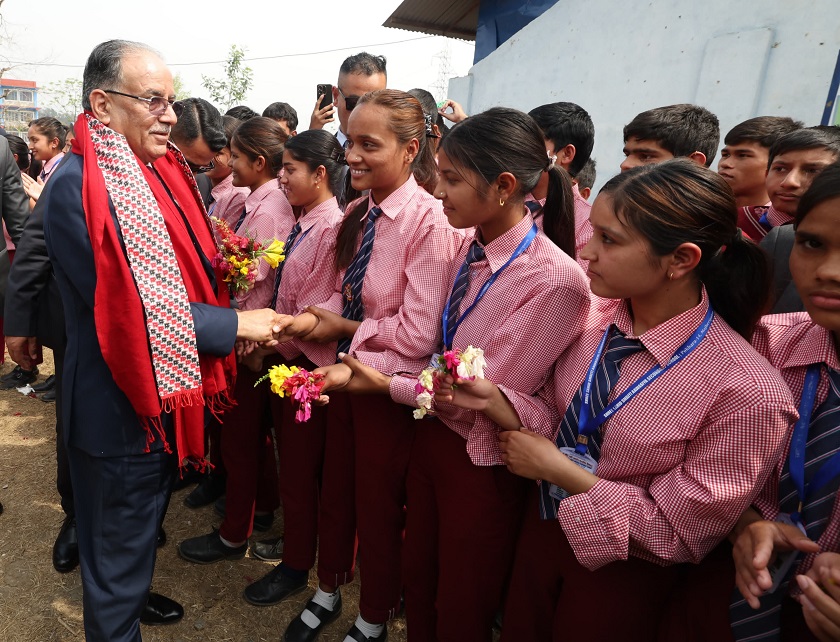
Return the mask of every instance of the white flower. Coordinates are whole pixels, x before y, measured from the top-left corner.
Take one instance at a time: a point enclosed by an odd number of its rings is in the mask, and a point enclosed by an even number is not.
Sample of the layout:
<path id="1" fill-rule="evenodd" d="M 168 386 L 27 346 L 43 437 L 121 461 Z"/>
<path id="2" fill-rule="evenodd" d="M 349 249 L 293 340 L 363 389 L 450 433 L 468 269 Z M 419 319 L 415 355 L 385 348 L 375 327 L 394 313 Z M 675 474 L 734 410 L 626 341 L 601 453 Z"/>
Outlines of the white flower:
<path id="1" fill-rule="evenodd" d="M 484 370 L 486 366 L 483 350 L 472 346 L 469 346 L 459 354 L 460 363 L 457 369 L 457 373 L 460 378 L 465 379 L 484 378 Z"/>
<path id="2" fill-rule="evenodd" d="M 428 390 L 427 390 L 417 395 L 416 400 L 418 407 L 418 409 L 413 412 L 414 419 L 421 419 L 431 410 L 432 404 L 432 393 Z"/>
<path id="3" fill-rule="evenodd" d="M 427 410 L 424 408 L 420 408 L 413 411 L 413 415 L 414 419 L 418 420 L 423 418 L 427 413 Z"/>
<path id="4" fill-rule="evenodd" d="M 420 374 L 418 378 L 419 382 L 422 386 L 428 390 L 432 390 L 434 386 L 434 382 L 433 377 L 434 370 L 429 368 L 423 370 Z"/>

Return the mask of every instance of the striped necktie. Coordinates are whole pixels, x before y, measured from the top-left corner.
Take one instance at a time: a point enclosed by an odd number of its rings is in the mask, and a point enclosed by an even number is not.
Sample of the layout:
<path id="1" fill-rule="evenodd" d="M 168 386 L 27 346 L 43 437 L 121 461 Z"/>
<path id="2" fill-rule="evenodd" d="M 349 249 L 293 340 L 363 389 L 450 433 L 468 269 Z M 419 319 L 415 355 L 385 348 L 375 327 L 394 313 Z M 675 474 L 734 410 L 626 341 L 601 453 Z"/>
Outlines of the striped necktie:
<path id="1" fill-rule="evenodd" d="M 234 227 L 233 232 L 238 234 L 238 231 L 242 225 L 246 217 L 247 213 L 247 209 L 244 207 Z"/>
<path id="2" fill-rule="evenodd" d="M 826 400 L 814 411 L 809 428 L 805 453 L 805 476 L 806 488 L 822 465 L 840 449 L 840 373 L 829 369 L 829 390 Z M 801 560 L 802 554 L 792 569 L 788 577 L 773 593 L 762 596 L 760 609 L 754 611 L 743 598 L 737 588 L 733 594 L 729 613 L 735 640 L 778 640 L 780 633 L 780 614 L 782 601 L 788 593 L 790 580 Z M 801 511 L 801 517 L 808 537 L 816 542 L 821 536 L 830 518 L 840 483 L 839 475 L 808 498 Z M 791 477 L 788 458 L 783 468 L 779 484 L 779 508 L 781 513 L 790 514 L 798 510 L 800 498 Z"/>
<path id="3" fill-rule="evenodd" d="M 364 313 L 361 296 L 363 283 L 372 251 L 375 235 L 375 222 L 382 213 L 381 209 L 375 206 L 369 211 L 360 247 L 351 263 L 347 269 L 342 284 L 342 294 L 344 301 L 342 316 L 347 319 L 355 321 L 362 321 Z M 351 339 L 346 337 L 339 340 L 337 351 L 347 353 L 351 345 Z"/>
<path id="4" fill-rule="evenodd" d="M 593 417 L 598 415 L 608 403 L 610 392 L 620 376 L 620 365 L 622 360 L 645 349 L 640 340 L 627 338 L 617 328 L 607 345 L 592 386 L 591 409 Z M 568 408 L 560 425 L 555 443 L 558 448 L 576 446 L 578 435 L 578 418 L 582 402 L 583 385 L 582 384 Z M 559 507 L 559 501 L 550 495 L 551 484 L 543 480 L 540 484 L 540 512 L 542 520 L 556 519 Z M 600 456 L 601 432 L 599 428 L 588 439 L 589 454 L 598 462 Z"/>
<path id="5" fill-rule="evenodd" d="M 274 293 L 269 308 L 275 310 L 276 306 L 283 270 L 289 258 L 294 247 L 294 244 L 301 230 L 301 225 L 298 221 L 292 229 L 284 244 L 285 259 L 279 263 L 275 270 Z"/>
<path id="6" fill-rule="evenodd" d="M 470 265 L 485 258 L 485 248 L 476 241 L 473 241 L 469 249 L 462 268 L 459 272 L 452 290 L 449 301 L 449 307 L 447 319 L 447 326 L 450 338 L 454 338 L 455 325 L 459 317 L 460 307 L 469 285 L 470 279 Z M 453 346 L 445 346 L 447 349 Z"/>

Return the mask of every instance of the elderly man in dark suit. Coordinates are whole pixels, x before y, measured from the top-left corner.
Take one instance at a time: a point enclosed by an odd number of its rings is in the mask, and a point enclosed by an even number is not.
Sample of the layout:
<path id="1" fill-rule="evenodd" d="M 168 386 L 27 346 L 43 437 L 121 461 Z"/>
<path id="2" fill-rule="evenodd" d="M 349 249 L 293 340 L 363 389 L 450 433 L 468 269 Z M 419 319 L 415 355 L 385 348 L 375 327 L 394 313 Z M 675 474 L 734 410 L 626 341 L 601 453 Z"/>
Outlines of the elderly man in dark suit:
<path id="1" fill-rule="evenodd" d="M 63 418 L 74 494 L 84 597 L 86 640 L 140 641 L 139 620 L 146 601 L 154 567 L 156 538 L 178 463 L 204 465 L 204 407 L 220 411 L 230 402 L 230 382 L 235 374 L 234 341 L 239 340 L 272 342 L 279 332 L 278 317 L 272 310 L 237 311 L 230 308 L 226 286 L 209 261 L 215 246 L 192 174 L 182 154 L 168 142 L 175 119 L 172 76 L 157 53 L 139 43 L 112 40 L 96 47 L 88 59 L 83 78 L 83 113 L 76 123 L 77 143 L 51 179 L 39 200 L 44 200 L 44 236 L 65 311 L 67 339 L 63 387 Z"/>

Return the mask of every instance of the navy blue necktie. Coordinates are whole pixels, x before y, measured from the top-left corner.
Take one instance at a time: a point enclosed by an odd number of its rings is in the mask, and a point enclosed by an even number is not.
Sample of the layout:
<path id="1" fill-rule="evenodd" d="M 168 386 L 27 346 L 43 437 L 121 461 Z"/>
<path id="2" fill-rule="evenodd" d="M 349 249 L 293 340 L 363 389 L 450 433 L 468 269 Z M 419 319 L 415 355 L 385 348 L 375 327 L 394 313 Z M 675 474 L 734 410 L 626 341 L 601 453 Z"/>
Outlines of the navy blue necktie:
<path id="1" fill-rule="evenodd" d="M 283 271 L 285 265 L 288 260 L 294 246 L 294 243 L 301 230 L 301 224 L 297 222 L 288 236 L 284 246 L 285 258 L 277 267 L 275 271 L 275 275 L 273 295 L 269 308 L 273 310 L 276 308 L 277 299 Z"/>
<path id="2" fill-rule="evenodd" d="M 364 313 L 361 295 L 364 279 L 372 251 L 375 235 L 375 223 L 378 217 L 383 213 L 379 207 L 373 207 L 368 213 L 360 247 L 351 263 L 347 269 L 342 284 L 342 294 L 344 301 L 342 316 L 347 319 L 354 321 L 362 321 Z M 351 339 L 346 337 L 339 340 L 337 351 L 346 353 L 350 350 Z"/>
<path id="3" fill-rule="evenodd" d="M 485 248 L 476 241 L 473 241 L 469 249 L 462 268 L 459 273 L 453 286 L 449 301 L 449 307 L 447 319 L 447 328 L 451 339 L 454 338 L 455 324 L 459 317 L 460 307 L 464 297 L 468 289 L 470 280 L 470 265 L 485 258 Z M 445 346 L 446 349 L 451 348 L 451 346 Z"/>
<path id="4" fill-rule="evenodd" d="M 840 448 L 840 373 L 829 369 L 829 390 L 826 399 L 813 413 L 806 442 L 805 471 L 806 488 L 822 465 Z M 778 639 L 780 632 L 780 614 L 782 601 L 788 593 L 789 583 L 801 559 L 797 561 L 788 578 L 773 593 L 762 596 L 760 609 L 754 611 L 735 588 L 730 608 L 730 618 L 735 640 L 767 640 Z M 816 542 L 822 534 L 830 518 L 840 483 L 840 475 L 828 483 L 807 499 L 801 510 L 802 520 L 809 538 Z M 791 478 L 788 459 L 783 467 L 779 485 L 779 508 L 781 513 L 790 514 L 798 511 L 800 498 Z"/>
<path id="5" fill-rule="evenodd" d="M 772 223 L 770 223 L 768 215 L 770 210 L 768 210 L 761 215 L 758 222 L 765 230 L 769 232 L 773 227 Z"/>
<path id="6" fill-rule="evenodd" d="M 620 364 L 622 360 L 645 349 L 640 340 L 627 338 L 616 328 L 606 347 L 593 383 L 590 404 L 593 417 L 598 415 L 608 403 L 610 392 L 620 376 Z M 575 447 L 577 443 L 580 408 L 582 404 L 583 384 L 567 409 L 555 440 L 556 447 Z M 540 512 L 542 520 L 556 519 L 560 502 L 550 495 L 550 483 L 543 481 L 540 485 Z M 588 437 L 589 454 L 598 462 L 600 456 L 601 432 L 599 428 Z"/>
<path id="7" fill-rule="evenodd" d="M 233 229 L 233 233 L 237 233 L 239 229 L 242 225 L 246 217 L 247 213 L 247 209 L 244 207 Z"/>
<path id="8" fill-rule="evenodd" d="M 526 201 L 525 205 L 533 217 L 537 215 L 541 211 L 542 207 L 539 202 L 535 201 Z"/>

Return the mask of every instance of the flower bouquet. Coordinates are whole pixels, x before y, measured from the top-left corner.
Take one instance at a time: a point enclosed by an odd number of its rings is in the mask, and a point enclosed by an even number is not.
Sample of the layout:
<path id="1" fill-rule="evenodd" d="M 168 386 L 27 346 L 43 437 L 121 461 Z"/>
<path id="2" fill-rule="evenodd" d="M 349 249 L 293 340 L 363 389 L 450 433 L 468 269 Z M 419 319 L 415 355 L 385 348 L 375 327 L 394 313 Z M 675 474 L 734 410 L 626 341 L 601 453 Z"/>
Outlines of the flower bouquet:
<path id="1" fill-rule="evenodd" d="M 271 367 L 266 375 L 262 377 L 256 382 L 255 386 L 267 379 L 270 381 L 271 391 L 282 398 L 287 396 L 300 404 L 295 415 L 295 422 L 300 423 L 308 421 L 311 416 L 312 401 L 319 398 L 324 384 L 324 375 L 310 372 L 305 369 L 294 366 L 278 365 Z"/>
<path id="2" fill-rule="evenodd" d="M 420 373 L 415 389 L 417 394 L 416 401 L 418 408 L 413 412 L 414 419 L 420 419 L 430 413 L 434 394 L 439 388 L 441 378 L 448 374 L 464 380 L 484 379 L 484 370 L 486 366 L 483 350 L 469 345 L 464 351 L 449 350 L 433 357 L 430 367 L 425 369 Z"/>
<path id="3" fill-rule="evenodd" d="M 231 285 L 234 294 L 245 293 L 253 287 L 257 276 L 259 261 L 264 259 L 272 268 L 276 268 L 285 259 L 283 242 L 273 239 L 268 243 L 260 243 L 248 236 L 240 236 L 233 232 L 227 222 L 215 217 L 211 217 L 216 232 L 218 253 L 212 258 L 212 266 L 221 268 L 224 275 L 223 280 Z"/>

